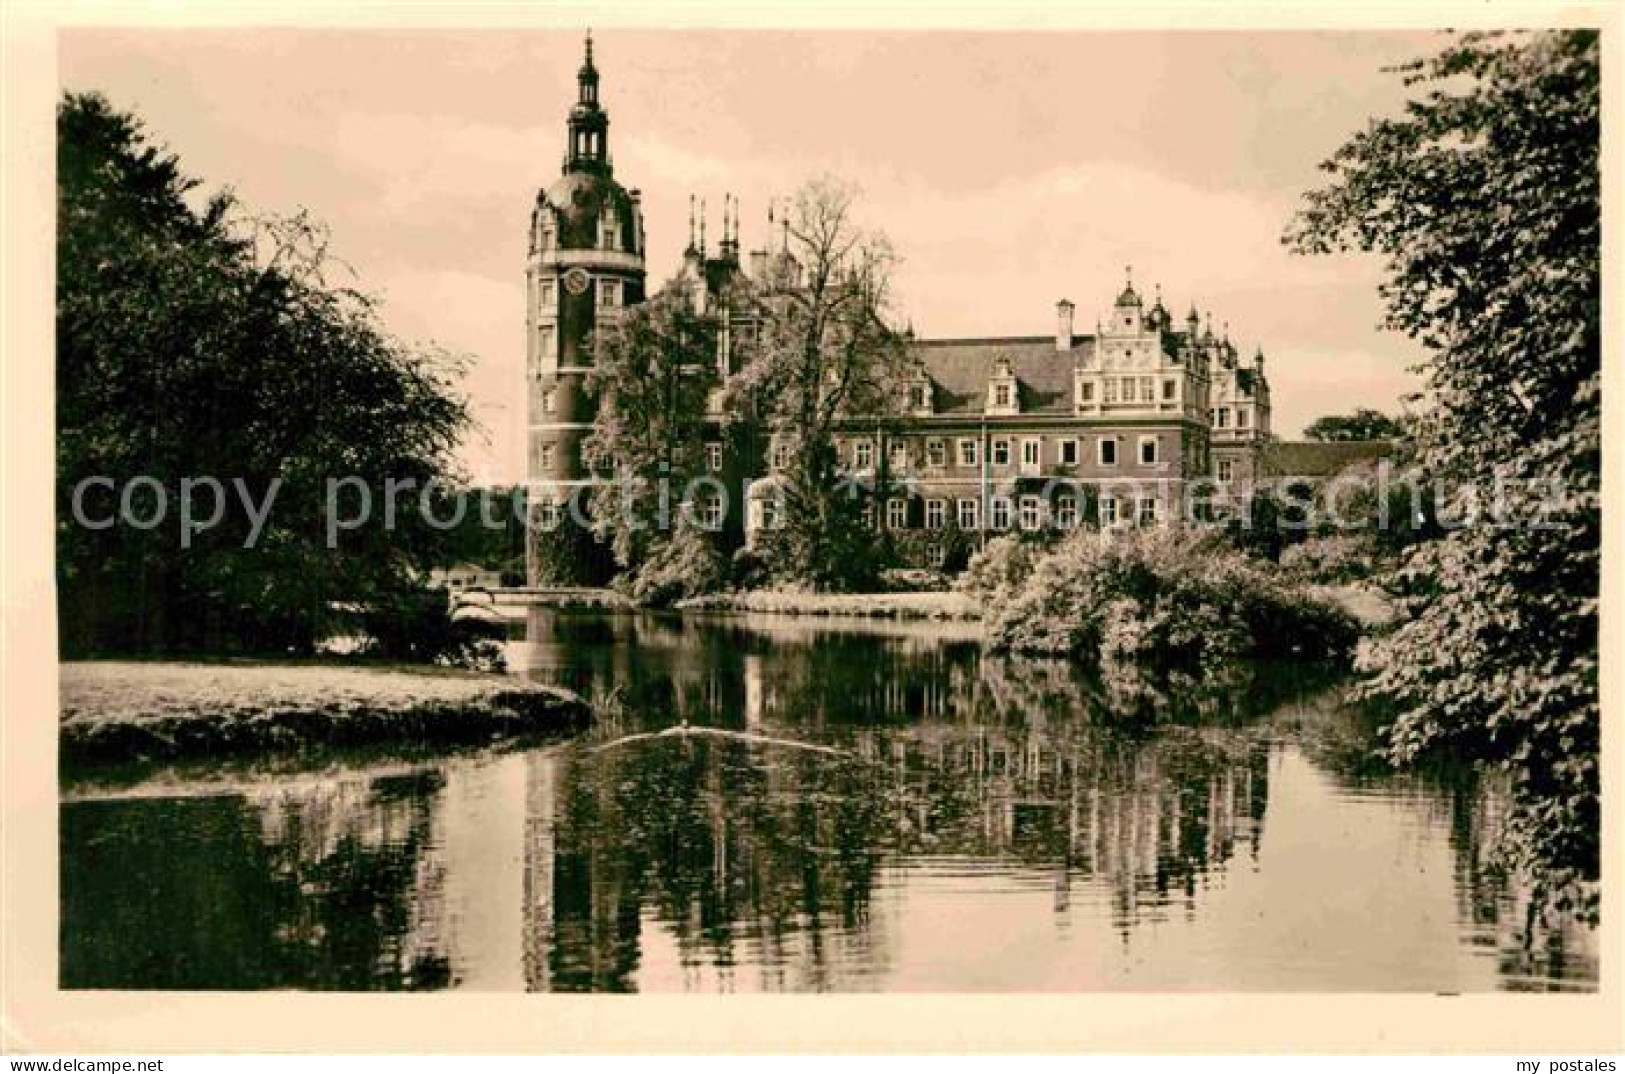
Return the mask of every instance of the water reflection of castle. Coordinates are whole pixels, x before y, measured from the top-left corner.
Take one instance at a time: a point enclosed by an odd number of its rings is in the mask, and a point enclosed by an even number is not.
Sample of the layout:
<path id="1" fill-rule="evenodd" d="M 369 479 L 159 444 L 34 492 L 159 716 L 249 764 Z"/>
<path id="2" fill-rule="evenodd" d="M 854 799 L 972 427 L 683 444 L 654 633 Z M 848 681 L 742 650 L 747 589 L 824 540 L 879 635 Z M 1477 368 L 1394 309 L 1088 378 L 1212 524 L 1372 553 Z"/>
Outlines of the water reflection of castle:
<path id="1" fill-rule="evenodd" d="M 888 867 L 900 860 L 1011 862 L 1054 887 L 1060 913 L 1074 884 L 1089 883 L 1110 894 L 1114 919 L 1125 929 L 1149 908 L 1185 900 L 1257 832 L 1267 793 L 1263 750 L 1227 748 L 1195 734 L 1142 742 L 1096 725 L 1063 704 L 1032 706 L 996 663 L 980 663 L 974 647 L 891 641 L 858 683 L 840 652 L 780 637 L 772 653 L 742 650 L 698 674 L 676 644 L 667 663 L 640 633 L 642 660 L 621 664 L 611 651 L 595 669 L 628 674 L 599 681 L 679 701 L 684 712 L 715 711 L 781 736 L 837 744 L 841 757 L 722 741 L 666 741 L 598 752 L 576 747 L 459 763 L 418 775 L 320 783 L 264 795 L 252 805 L 278 881 L 301 893 L 296 914 L 269 926 L 288 952 L 321 951 L 353 928 L 361 891 L 373 904 L 362 916 L 378 924 L 348 956 L 356 970 L 392 987 L 558 990 L 630 989 L 661 965 L 749 966 L 769 977 L 744 987 L 854 988 L 853 974 L 883 971 L 889 956 L 888 920 L 874 905 Z"/>
<path id="2" fill-rule="evenodd" d="M 604 620 L 550 626 L 530 654 L 534 674 L 625 697 L 633 712 L 590 742 L 407 770 L 278 783 L 242 796 L 197 799 L 180 829 L 173 802 L 123 802 L 64 811 L 65 846 L 96 845 L 95 868 L 136 877 L 151 858 L 190 882 L 144 893 L 77 877 L 78 859 L 65 858 L 64 982 L 106 987 L 459 987 L 484 990 L 859 989 L 890 980 L 919 955 L 904 940 L 920 923 L 903 908 L 920 881 L 976 884 L 978 876 L 1043 897 L 1025 910 L 1063 926 L 1076 916 L 1129 938 L 1154 935 L 1161 922 L 1198 919 L 1214 905 L 1204 901 L 1256 864 L 1267 803 L 1295 792 L 1303 809 L 1303 763 L 1286 783 L 1267 726 L 1207 720 L 1143 735 L 1116 722 L 1099 685 L 1057 667 L 988 659 L 974 644 L 890 635 L 817 637 L 804 627 L 746 635 L 728 627 Z M 1406 812 L 1452 832 L 1463 918 L 1485 922 L 1485 943 L 1499 945 L 1498 899 L 1478 867 L 1475 796 L 1452 798 L 1457 815 L 1425 817 L 1443 799 L 1413 787 Z M 692 735 L 599 749 L 618 734 L 668 725 L 681 717 L 839 748 L 839 756 Z M 146 950 L 111 934 L 147 919 Z M 1256 713 L 1274 711 L 1268 687 L 1252 685 Z M 146 808 L 162 819 L 132 842 Z M 96 962 L 110 951 L 129 965 Z"/>

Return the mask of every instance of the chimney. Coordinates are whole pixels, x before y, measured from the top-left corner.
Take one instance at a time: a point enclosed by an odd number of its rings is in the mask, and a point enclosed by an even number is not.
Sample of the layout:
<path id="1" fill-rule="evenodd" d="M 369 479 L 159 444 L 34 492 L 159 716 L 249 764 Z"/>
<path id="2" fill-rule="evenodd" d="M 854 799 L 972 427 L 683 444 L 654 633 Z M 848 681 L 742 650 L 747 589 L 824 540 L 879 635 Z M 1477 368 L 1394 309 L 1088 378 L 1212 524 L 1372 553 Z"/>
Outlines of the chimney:
<path id="1" fill-rule="evenodd" d="M 1056 305 L 1057 315 L 1056 348 L 1057 352 L 1068 352 L 1073 348 L 1074 306 L 1069 300 L 1063 298 Z"/>

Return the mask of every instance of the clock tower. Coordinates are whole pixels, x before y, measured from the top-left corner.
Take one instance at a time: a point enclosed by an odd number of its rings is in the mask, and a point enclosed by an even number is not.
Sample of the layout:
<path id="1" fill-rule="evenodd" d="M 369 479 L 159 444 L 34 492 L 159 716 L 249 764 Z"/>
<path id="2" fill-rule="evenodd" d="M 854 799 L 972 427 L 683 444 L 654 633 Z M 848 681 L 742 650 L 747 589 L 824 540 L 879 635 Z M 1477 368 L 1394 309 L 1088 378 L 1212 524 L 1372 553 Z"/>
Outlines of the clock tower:
<path id="1" fill-rule="evenodd" d="M 643 301 L 645 282 L 645 241 L 639 193 L 615 182 L 607 138 L 609 119 L 599 100 L 599 80 L 589 33 L 578 77 L 578 98 L 567 118 L 567 144 L 560 178 L 538 193 L 531 217 L 527 266 L 527 470 L 533 502 L 561 504 L 564 517 L 556 532 L 536 532 L 530 541 L 529 572 L 532 583 L 539 581 L 536 545 L 575 528 L 569 517 L 568 502 L 577 497 L 585 511 L 585 489 L 593 480 L 581 458 L 581 446 L 592 428 L 594 407 L 585 383 L 593 361 L 593 331 L 617 317 L 625 307 Z M 545 531 L 553 513 L 545 512 L 541 527 Z"/>

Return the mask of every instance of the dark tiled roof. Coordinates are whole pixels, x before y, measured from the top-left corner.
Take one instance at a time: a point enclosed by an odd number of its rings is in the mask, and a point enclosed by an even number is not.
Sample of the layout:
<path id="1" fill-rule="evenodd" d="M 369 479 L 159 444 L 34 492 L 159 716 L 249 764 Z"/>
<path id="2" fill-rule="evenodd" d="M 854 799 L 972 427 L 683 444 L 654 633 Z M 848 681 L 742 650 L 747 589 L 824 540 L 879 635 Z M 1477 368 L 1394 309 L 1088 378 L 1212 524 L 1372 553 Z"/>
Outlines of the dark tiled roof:
<path id="1" fill-rule="evenodd" d="M 1272 441 L 1261 446 L 1258 463 L 1260 476 L 1268 477 L 1304 477 L 1313 478 L 1330 477 L 1357 463 L 1392 456 L 1398 446 L 1391 440 L 1332 442 L 1308 441 Z"/>
<path id="2" fill-rule="evenodd" d="M 1093 337 L 1075 336 L 1071 351 L 1057 351 L 1055 336 L 920 340 L 910 343 L 910 354 L 918 360 L 935 387 L 933 405 L 937 414 L 980 414 L 985 408 L 987 389 L 1000 357 L 1007 358 L 1018 382 L 1021 413 L 1069 414 L 1073 412 L 1073 371 L 1081 356 L 1092 354 L 1095 343 Z"/>

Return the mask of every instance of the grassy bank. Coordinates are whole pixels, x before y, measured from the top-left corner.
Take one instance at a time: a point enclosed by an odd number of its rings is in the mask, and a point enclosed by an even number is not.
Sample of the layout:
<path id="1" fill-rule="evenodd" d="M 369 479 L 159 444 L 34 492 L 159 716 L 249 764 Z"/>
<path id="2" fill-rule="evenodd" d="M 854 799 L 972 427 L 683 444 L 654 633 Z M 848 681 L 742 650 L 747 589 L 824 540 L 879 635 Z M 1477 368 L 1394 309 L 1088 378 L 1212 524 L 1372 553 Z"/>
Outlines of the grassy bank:
<path id="1" fill-rule="evenodd" d="M 768 590 L 758 590 L 738 593 L 717 594 L 683 600 L 676 607 L 683 611 L 742 612 L 808 616 L 844 616 L 909 620 L 927 619 L 950 620 L 976 620 L 980 612 L 970 597 L 956 592 L 882 593 L 851 593 L 845 594 Z"/>
<path id="2" fill-rule="evenodd" d="M 247 663 L 69 662 L 62 666 L 60 744 L 63 768 L 97 764 L 241 756 L 249 754 L 388 744 L 461 746 L 514 738 L 559 735 L 586 727 L 592 712 L 579 698 L 562 690 L 518 683 L 506 677 L 436 669 Z"/>

